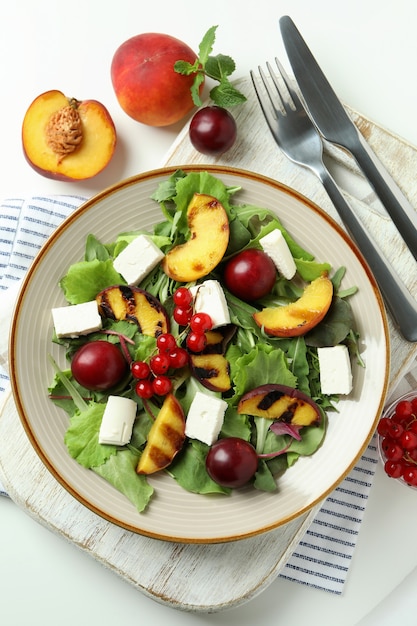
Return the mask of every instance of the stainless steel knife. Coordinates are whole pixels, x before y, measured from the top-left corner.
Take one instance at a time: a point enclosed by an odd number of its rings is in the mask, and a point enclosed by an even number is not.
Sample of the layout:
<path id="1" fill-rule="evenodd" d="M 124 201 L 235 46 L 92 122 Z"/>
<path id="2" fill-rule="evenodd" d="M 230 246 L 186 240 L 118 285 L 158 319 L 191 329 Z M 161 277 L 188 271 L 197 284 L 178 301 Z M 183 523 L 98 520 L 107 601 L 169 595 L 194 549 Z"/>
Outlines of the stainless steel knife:
<path id="1" fill-rule="evenodd" d="M 417 212 L 410 204 L 370 147 L 349 116 L 320 68 L 290 16 L 283 16 L 279 22 L 285 49 L 295 77 L 309 113 L 317 128 L 325 139 L 348 150 L 354 158 L 395 224 L 400 234 L 413 255 L 417 260 Z"/>

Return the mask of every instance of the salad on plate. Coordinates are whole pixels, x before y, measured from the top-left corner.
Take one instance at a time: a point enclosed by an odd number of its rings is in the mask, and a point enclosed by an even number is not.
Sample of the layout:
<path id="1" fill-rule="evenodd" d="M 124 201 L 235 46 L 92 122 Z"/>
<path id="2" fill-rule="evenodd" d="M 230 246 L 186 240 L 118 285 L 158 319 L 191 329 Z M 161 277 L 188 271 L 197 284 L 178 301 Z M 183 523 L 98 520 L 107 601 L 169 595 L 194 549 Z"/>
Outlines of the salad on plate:
<path id="1" fill-rule="evenodd" d="M 183 488 L 196 494 L 226 496 L 242 486 L 269 492 L 277 491 L 280 477 L 303 455 L 312 455 L 323 443 L 330 413 L 337 420 L 337 403 L 352 390 L 351 358 L 362 364 L 350 301 L 357 287 L 341 288 L 345 267 L 333 268 L 324 260 L 317 260 L 290 235 L 273 210 L 234 201 L 241 188 L 228 186 L 208 172 L 176 172 L 157 187 L 152 198 L 160 206 L 164 217 L 151 231 L 136 229 L 118 234 L 113 242 L 101 242 L 91 233 L 86 237 L 84 258 L 71 265 L 59 283 L 68 305 L 53 309 L 53 339 L 66 353 L 66 367 L 61 367 L 50 357 L 56 374 L 48 389 L 51 400 L 69 414 L 65 442 L 69 454 L 81 465 L 95 472 L 124 494 L 142 514 L 146 510 L 155 491 L 152 476 L 164 470 Z"/>

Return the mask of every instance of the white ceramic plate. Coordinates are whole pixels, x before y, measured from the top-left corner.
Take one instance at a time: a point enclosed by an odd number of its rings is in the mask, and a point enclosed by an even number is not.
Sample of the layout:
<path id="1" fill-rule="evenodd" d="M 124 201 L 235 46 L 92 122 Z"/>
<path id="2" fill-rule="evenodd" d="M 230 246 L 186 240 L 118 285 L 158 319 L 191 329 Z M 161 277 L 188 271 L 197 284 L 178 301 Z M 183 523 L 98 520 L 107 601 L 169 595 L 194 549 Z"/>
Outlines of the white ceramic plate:
<path id="1" fill-rule="evenodd" d="M 342 286 L 356 286 L 360 289 L 351 301 L 361 341 L 366 369 L 353 364 L 354 386 L 352 393 L 340 402 L 340 412 L 330 414 L 328 431 L 323 445 L 312 457 L 300 459 L 279 481 L 279 490 L 272 494 L 257 491 L 250 487 L 235 491 L 231 497 L 194 495 L 185 491 L 164 473 L 151 478 L 157 492 L 146 512 L 140 514 L 124 496 L 94 473 L 81 467 L 68 454 L 64 444 L 64 435 L 68 420 L 67 415 L 48 399 L 47 388 L 54 376 L 48 357 L 50 352 L 63 368 L 66 364 L 62 348 L 51 343 L 52 329 L 51 308 L 65 304 L 58 282 L 71 264 L 83 258 L 86 236 L 91 232 L 104 242 L 113 241 L 118 233 L 135 228 L 149 228 L 162 218 L 158 205 L 149 198 L 159 183 L 167 178 L 176 168 L 167 168 L 145 173 L 121 182 L 97 195 L 85 203 L 58 228 L 46 243 L 32 265 L 23 284 L 13 319 L 11 337 L 11 381 L 17 409 L 24 427 L 38 455 L 56 478 L 77 500 L 106 519 L 134 532 L 161 539 L 181 542 L 208 543 L 231 541 L 246 538 L 280 526 L 306 512 L 326 497 L 349 472 L 368 444 L 383 408 L 388 378 L 388 331 L 382 300 L 372 275 L 355 247 L 339 227 L 319 208 L 296 192 L 260 175 L 229 168 L 205 166 L 186 166 L 185 171 L 209 170 L 229 185 L 238 185 L 243 188 L 234 199 L 235 203 L 247 202 L 274 210 L 293 236 L 321 261 L 329 261 L 335 269 L 343 265 L 348 269 Z"/>

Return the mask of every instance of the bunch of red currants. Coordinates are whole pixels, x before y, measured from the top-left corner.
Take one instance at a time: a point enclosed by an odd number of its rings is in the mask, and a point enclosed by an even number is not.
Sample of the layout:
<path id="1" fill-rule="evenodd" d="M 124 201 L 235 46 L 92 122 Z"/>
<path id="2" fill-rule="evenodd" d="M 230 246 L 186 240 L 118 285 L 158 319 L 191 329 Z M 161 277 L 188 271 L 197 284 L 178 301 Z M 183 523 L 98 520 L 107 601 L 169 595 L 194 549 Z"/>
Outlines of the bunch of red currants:
<path id="1" fill-rule="evenodd" d="M 384 415 L 379 422 L 377 429 L 380 439 L 379 443 L 381 455 L 384 461 L 384 469 L 387 475 L 393 478 L 401 479 L 410 486 L 417 487 L 417 397 L 408 395 L 399 399 Z"/>
<path id="2" fill-rule="evenodd" d="M 164 333 L 158 336 L 156 342 L 157 351 L 146 361 L 134 361 L 131 366 L 131 374 L 137 381 L 135 389 L 138 396 L 143 399 L 150 399 L 153 395 L 164 396 L 172 391 L 172 378 L 169 374 L 171 370 L 181 369 L 187 365 L 189 360 L 189 352 L 201 352 L 205 347 L 207 342 L 206 331 L 210 330 L 213 325 L 210 316 L 203 312 L 195 313 L 193 309 L 193 298 L 191 292 L 185 287 L 180 287 L 173 294 L 174 305 L 173 318 L 179 325 L 186 328 L 185 339 L 186 348 L 179 345 L 176 337 L 170 333 Z"/>

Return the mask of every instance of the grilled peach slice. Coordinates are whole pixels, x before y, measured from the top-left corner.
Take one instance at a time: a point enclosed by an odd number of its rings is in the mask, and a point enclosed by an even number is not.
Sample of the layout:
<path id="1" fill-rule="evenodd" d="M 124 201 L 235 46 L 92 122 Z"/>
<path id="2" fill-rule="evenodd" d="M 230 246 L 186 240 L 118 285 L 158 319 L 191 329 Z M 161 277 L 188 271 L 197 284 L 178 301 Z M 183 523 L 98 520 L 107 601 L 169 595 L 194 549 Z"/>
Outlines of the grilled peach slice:
<path id="1" fill-rule="evenodd" d="M 206 331 L 207 345 L 201 353 L 195 354 L 190 354 L 190 366 L 192 375 L 206 388 L 217 392 L 226 392 L 231 388 L 230 371 L 230 365 L 224 354 L 228 344 L 237 330 L 234 324 L 214 329 L 215 330 Z"/>
<path id="2" fill-rule="evenodd" d="M 185 439 L 185 416 L 181 405 L 173 394 L 168 394 L 165 398 L 162 406 L 148 434 L 148 439 L 143 452 L 139 460 L 136 470 L 138 474 L 152 474 L 165 468 L 170 464 L 175 456 L 181 449 Z"/>
<path id="3" fill-rule="evenodd" d="M 157 337 L 161 334 L 169 331 L 169 317 L 165 309 L 158 299 L 145 290 L 137 287 L 122 285 L 117 285 L 106 288 L 97 295 L 96 299 L 100 313 L 103 317 L 114 320 L 124 320 L 136 323 L 139 328 L 141 333 L 150 336 Z"/>
<path id="4" fill-rule="evenodd" d="M 210 390 L 218 392 L 226 392 L 231 388 L 230 371 L 230 366 L 228 361 L 222 354 L 210 353 L 203 353 L 199 354 L 190 354 L 190 365 L 192 374 L 205 387 Z"/>
<path id="5" fill-rule="evenodd" d="M 253 315 L 255 321 L 267 334 L 279 337 L 293 337 L 303 335 L 317 325 L 325 316 L 331 304 L 333 296 L 333 285 L 330 279 L 326 275 L 322 275 L 313 281 L 308 285 L 299 299 L 294 302 L 284 306 L 272 307 L 265 308 Z"/>
<path id="6" fill-rule="evenodd" d="M 166 254 L 162 262 L 162 268 L 169 277 L 179 282 L 189 282 L 197 280 L 209 274 L 221 261 L 227 248 L 229 240 L 229 225 L 227 213 L 221 203 L 211 195 L 195 193 L 187 209 L 187 221 L 190 233 L 189 239 L 185 243 L 177 245 Z"/>
<path id="7" fill-rule="evenodd" d="M 239 414 L 249 415 L 284 421 L 285 422 L 300 426 L 308 426 L 320 423 L 320 410 L 317 405 L 309 396 L 297 389 L 283 385 L 275 384 L 266 384 L 261 386 L 257 387 L 243 395 L 238 404 L 237 410 Z"/>
<path id="8" fill-rule="evenodd" d="M 220 354 L 224 354 L 226 350 L 227 346 L 233 337 L 236 332 L 237 328 L 232 324 L 216 328 L 205 333 L 207 340 L 207 344 L 204 350 L 205 354 L 213 353 Z"/>

